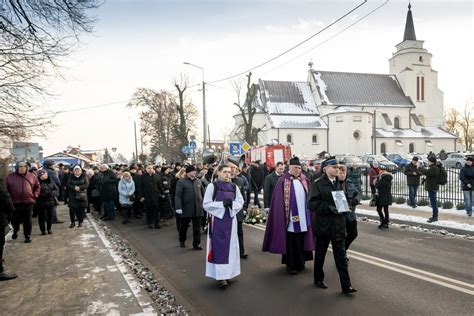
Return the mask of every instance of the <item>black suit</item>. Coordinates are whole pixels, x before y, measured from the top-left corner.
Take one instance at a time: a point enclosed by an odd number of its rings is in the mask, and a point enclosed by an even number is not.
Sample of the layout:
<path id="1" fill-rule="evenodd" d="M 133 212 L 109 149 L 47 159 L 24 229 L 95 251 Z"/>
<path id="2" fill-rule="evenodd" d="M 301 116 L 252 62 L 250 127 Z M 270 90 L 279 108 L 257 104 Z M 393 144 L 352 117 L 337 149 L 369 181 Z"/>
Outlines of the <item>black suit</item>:
<path id="1" fill-rule="evenodd" d="M 341 286 L 343 291 L 349 289 L 351 285 L 345 253 L 345 238 L 346 234 L 345 219 L 343 214 L 339 214 L 332 197 L 332 191 L 344 190 L 337 180 L 332 183 L 328 176 L 324 175 L 314 182 L 311 188 L 308 201 L 308 207 L 314 214 L 313 231 L 315 235 L 316 243 L 314 267 L 314 283 L 324 281 L 324 272 L 323 270 L 324 262 L 329 243 L 332 245 L 334 258 L 339 275 Z"/>

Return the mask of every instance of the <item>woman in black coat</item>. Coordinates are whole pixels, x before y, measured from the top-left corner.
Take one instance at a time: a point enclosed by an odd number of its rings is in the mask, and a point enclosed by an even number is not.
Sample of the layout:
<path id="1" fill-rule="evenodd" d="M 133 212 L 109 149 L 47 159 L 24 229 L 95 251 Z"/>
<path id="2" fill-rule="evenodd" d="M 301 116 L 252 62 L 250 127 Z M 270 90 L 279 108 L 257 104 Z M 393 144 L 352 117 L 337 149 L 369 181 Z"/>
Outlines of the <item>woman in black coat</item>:
<path id="1" fill-rule="evenodd" d="M 381 173 L 377 176 L 376 181 L 376 188 L 377 200 L 376 204 L 381 223 L 378 228 L 388 228 L 389 218 L 389 207 L 392 203 L 392 195 L 391 190 L 393 177 L 390 173 L 385 170 L 381 169 Z M 381 212 L 383 207 L 383 213 Z"/>
<path id="2" fill-rule="evenodd" d="M 52 226 L 53 210 L 56 203 L 56 198 L 59 194 L 59 189 L 55 183 L 48 177 L 47 171 L 42 169 L 43 170 L 39 170 L 37 175 L 40 183 L 40 193 L 36 201 L 35 207 L 38 217 L 38 221 L 41 232 L 42 235 L 46 235 L 46 229 L 48 234 L 52 234 Z"/>
<path id="3" fill-rule="evenodd" d="M 160 211 L 164 219 L 171 219 L 173 216 L 173 212 L 174 214 L 173 208 L 171 204 L 170 196 L 171 182 L 172 184 L 171 168 L 169 167 L 162 167 L 161 175 L 160 179 L 163 190 L 163 195 L 160 199 Z"/>
<path id="4" fill-rule="evenodd" d="M 86 175 L 80 166 L 76 165 L 73 169 L 73 174 L 69 178 L 67 184 L 69 195 L 69 201 L 68 205 L 70 210 L 70 217 L 71 223 L 70 228 L 75 227 L 75 222 L 77 218 L 78 223 L 78 227 L 82 227 L 82 223 L 85 216 L 85 209 L 88 205 L 87 194 L 87 189 L 89 184 Z"/>

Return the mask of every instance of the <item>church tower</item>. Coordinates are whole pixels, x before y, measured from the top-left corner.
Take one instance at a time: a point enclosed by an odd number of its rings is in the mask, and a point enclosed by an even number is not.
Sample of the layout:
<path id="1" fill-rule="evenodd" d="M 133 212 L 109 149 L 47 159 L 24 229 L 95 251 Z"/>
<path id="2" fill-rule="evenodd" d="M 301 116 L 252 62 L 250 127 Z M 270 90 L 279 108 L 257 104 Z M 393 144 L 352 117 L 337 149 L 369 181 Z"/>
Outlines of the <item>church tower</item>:
<path id="1" fill-rule="evenodd" d="M 438 72 L 432 69 L 431 64 L 432 54 L 427 51 L 423 46 L 424 41 L 417 40 L 415 30 L 411 8 L 411 4 L 409 4 L 406 20 L 403 41 L 396 46 L 396 51 L 389 60 L 390 66 L 390 74 L 396 75 L 405 94 L 411 98 L 416 108 L 411 113 L 417 115 L 423 126 L 434 127 L 443 127 L 444 121 L 444 108 L 443 93 L 438 87 Z M 412 127 L 415 128 L 416 123 L 412 120 Z"/>

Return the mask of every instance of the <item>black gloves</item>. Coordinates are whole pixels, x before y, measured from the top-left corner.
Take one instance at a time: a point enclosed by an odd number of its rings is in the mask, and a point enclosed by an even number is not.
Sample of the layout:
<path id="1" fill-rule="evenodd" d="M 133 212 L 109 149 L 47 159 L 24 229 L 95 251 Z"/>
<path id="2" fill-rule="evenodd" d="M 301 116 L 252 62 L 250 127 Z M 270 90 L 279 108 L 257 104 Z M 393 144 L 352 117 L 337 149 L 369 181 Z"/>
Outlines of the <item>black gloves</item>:
<path id="1" fill-rule="evenodd" d="M 227 198 L 223 200 L 223 206 L 226 207 L 232 208 L 233 200 L 231 198 Z"/>

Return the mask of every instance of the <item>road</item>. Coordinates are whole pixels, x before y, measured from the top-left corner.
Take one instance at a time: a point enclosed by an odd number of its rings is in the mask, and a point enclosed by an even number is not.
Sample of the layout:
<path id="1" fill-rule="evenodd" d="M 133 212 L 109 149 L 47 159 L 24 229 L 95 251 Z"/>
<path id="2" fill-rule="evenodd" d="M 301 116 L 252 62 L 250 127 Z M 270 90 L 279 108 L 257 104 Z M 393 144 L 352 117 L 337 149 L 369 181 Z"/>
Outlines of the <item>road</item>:
<path id="1" fill-rule="evenodd" d="M 205 261 L 205 252 L 192 250 L 192 246 L 180 249 L 175 226 L 169 225 L 160 230 L 147 230 L 140 219 L 131 224 L 123 225 L 118 220 L 112 225 L 165 280 L 176 291 L 184 298 L 192 314 L 213 315 L 369 315 L 471 315 L 474 308 L 474 241 L 457 239 L 393 228 L 381 231 L 373 224 L 359 221 L 359 236 L 351 247 L 349 268 L 353 286 L 359 290 L 352 298 L 342 295 L 332 253 L 328 252 L 325 267 L 327 291 L 313 286 L 312 262 L 308 262 L 306 270 L 295 276 L 288 275 L 280 262 L 280 256 L 261 252 L 264 228 L 259 226 L 244 226 L 247 251 L 250 258 L 241 262 L 242 273 L 226 290 L 219 289 L 214 280 L 204 277 Z M 192 238 L 190 228 L 188 235 Z"/>

